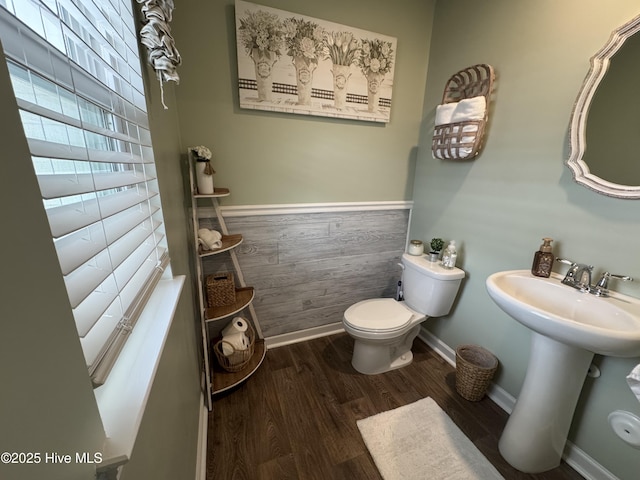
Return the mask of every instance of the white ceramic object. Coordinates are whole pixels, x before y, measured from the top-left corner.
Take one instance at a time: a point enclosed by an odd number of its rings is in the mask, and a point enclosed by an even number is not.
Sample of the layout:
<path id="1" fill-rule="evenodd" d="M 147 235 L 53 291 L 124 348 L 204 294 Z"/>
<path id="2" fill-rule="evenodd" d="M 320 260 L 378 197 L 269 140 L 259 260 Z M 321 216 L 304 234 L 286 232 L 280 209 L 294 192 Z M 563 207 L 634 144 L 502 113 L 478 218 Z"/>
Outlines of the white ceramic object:
<path id="1" fill-rule="evenodd" d="M 196 181 L 198 194 L 205 195 L 209 195 L 214 194 L 214 190 L 213 175 L 209 175 L 204 173 L 205 170 L 208 164 L 207 162 L 201 162 L 195 161 Z"/>
<path id="2" fill-rule="evenodd" d="M 343 319 L 344 330 L 354 339 L 352 364 L 359 373 L 374 374 L 382 373 L 408 365 L 414 359 L 411 350 L 413 342 L 419 331 L 420 324 L 427 316 L 438 317 L 449 313 L 465 273 L 460 268 L 446 269 L 439 265 L 428 261 L 427 257 L 403 254 L 402 263 L 404 270 L 402 285 L 404 293 L 404 301 L 397 301 L 391 298 L 368 299 L 354 304 L 345 311 Z"/>
<path id="3" fill-rule="evenodd" d="M 640 418 L 630 412 L 619 410 L 617 410 L 609 414 L 608 419 L 610 425 L 613 430 L 621 439 L 634 448 L 640 449 Z"/>
<path id="4" fill-rule="evenodd" d="M 503 310 L 524 325 L 536 332 L 566 344 L 585 349 L 597 354 L 620 357 L 631 357 L 640 356 L 640 300 L 632 297 L 612 292 L 610 297 L 600 297 L 579 291 L 561 283 L 561 276 L 554 273 L 550 278 L 535 277 L 527 269 L 495 273 L 487 279 L 487 288 L 490 296 Z"/>
<path id="5" fill-rule="evenodd" d="M 503 457 L 515 468 L 528 473 L 537 473 L 552 469 L 559 465 L 576 405 L 594 354 L 623 357 L 640 356 L 640 300 L 614 292 L 608 298 L 598 297 L 574 289 L 561 283 L 562 277 L 554 273 L 550 278 L 535 277 L 527 270 L 497 272 L 487 278 L 486 285 L 490 296 L 501 309 L 532 330 L 531 352 L 527 372 L 522 389 L 499 442 L 499 449 Z"/>

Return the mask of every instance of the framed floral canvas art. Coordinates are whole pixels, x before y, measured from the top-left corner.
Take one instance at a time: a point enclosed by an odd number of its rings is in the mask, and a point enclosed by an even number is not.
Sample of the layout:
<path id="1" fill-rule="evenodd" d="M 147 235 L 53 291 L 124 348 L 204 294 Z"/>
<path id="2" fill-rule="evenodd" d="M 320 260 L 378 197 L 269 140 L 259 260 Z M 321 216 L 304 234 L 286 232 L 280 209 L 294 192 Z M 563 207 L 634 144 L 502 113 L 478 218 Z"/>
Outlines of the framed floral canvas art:
<path id="1" fill-rule="evenodd" d="M 392 37 L 247 2 L 235 0 L 238 68 L 238 89 L 241 108 L 333 117 L 388 123 L 390 119 L 397 40 Z"/>

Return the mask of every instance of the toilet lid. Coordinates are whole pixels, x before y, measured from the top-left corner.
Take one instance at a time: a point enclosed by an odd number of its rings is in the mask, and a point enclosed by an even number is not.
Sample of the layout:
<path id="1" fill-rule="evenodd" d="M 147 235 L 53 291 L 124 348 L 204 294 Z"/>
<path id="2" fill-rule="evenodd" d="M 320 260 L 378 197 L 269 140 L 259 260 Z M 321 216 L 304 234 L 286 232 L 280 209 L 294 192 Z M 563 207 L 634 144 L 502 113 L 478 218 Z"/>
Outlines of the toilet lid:
<path id="1" fill-rule="evenodd" d="M 344 316 L 346 322 L 351 326 L 357 329 L 371 331 L 388 331 L 400 329 L 406 326 L 410 321 L 413 315 L 411 311 L 402 305 L 401 303 L 390 298 L 372 299 L 359 302 L 353 305 L 346 310 Z"/>

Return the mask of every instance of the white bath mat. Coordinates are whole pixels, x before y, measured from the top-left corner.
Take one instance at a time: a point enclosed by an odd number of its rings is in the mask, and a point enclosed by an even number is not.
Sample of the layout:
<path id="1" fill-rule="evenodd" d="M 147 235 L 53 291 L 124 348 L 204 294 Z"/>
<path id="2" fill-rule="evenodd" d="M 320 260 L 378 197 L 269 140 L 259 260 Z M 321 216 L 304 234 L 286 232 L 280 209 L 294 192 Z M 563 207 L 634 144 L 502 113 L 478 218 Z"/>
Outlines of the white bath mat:
<path id="1" fill-rule="evenodd" d="M 385 480 L 485 480 L 504 479 L 493 466 L 461 431 L 432 398 L 425 398 L 416 402 L 357 421 L 358 427 L 366 445 L 380 473 Z"/>

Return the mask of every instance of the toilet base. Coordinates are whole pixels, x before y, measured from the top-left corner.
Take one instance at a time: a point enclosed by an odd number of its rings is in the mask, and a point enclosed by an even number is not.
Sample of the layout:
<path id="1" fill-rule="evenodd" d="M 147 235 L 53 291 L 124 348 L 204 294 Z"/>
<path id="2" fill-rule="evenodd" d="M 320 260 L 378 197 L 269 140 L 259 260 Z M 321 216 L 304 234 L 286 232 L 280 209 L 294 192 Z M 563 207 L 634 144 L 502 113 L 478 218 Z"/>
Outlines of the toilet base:
<path id="1" fill-rule="evenodd" d="M 419 332 L 420 325 L 418 324 L 407 333 L 398 339 L 384 342 L 377 342 L 367 339 L 363 339 L 355 338 L 352 362 L 352 366 L 360 373 L 370 375 L 378 374 L 401 368 L 412 363 L 413 357 L 411 350 L 414 340 Z"/>

